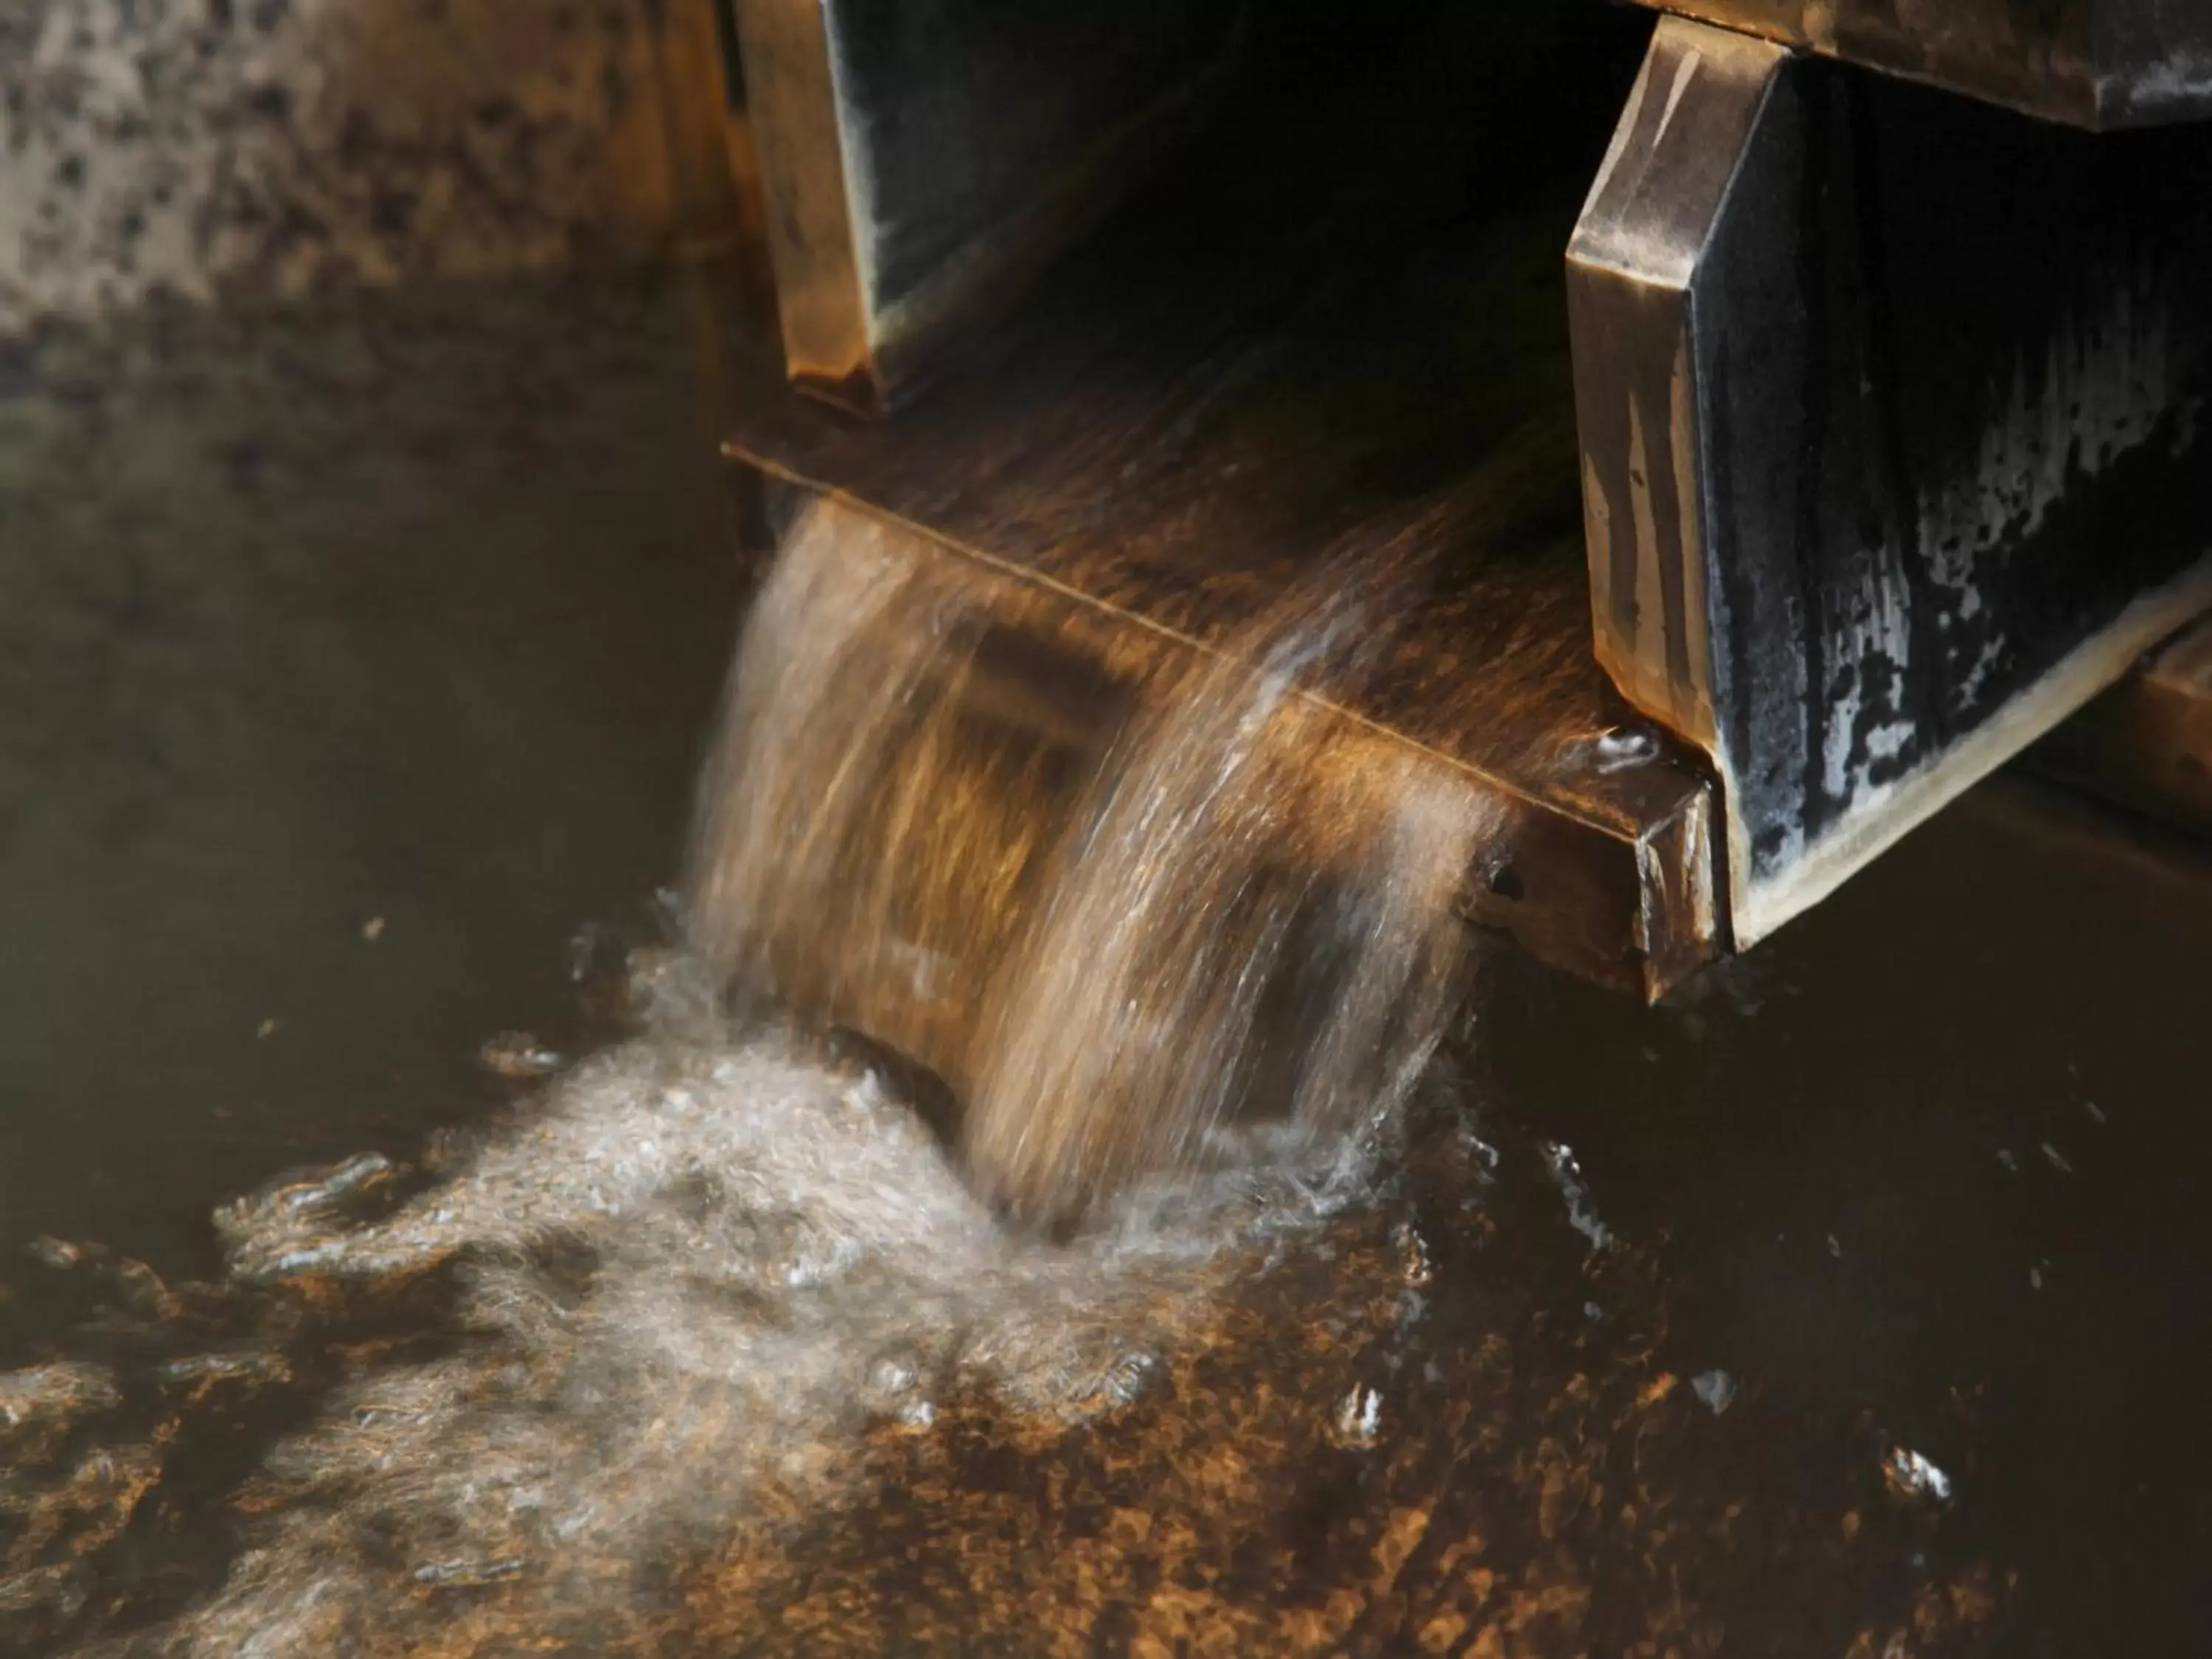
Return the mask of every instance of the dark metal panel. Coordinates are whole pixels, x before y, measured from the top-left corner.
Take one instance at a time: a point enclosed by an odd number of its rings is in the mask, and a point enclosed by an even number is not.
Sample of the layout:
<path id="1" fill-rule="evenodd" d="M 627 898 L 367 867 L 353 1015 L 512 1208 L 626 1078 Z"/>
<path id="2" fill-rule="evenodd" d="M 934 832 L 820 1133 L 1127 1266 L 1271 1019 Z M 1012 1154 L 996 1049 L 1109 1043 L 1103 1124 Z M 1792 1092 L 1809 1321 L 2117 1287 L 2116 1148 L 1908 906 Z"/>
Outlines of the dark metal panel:
<path id="1" fill-rule="evenodd" d="M 1643 0 L 1649 4 L 2065 124 L 2101 129 L 2212 117 L 2212 7 L 2172 0 Z"/>
<path id="2" fill-rule="evenodd" d="M 876 413 L 910 391 L 959 337 L 989 318 L 1042 263 L 1091 227 L 1132 180 L 1189 132 L 1224 83 L 1241 35 L 1246 0 L 732 0 L 763 170 L 790 374 L 805 386 L 850 406 Z"/>
<path id="3" fill-rule="evenodd" d="M 1629 696 L 1707 749 L 1723 775 L 1731 913 L 1739 944 L 1748 944 L 1819 898 L 1904 831 L 2079 705 L 2212 593 L 2212 428 L 2202 418 L 2212 359 L 2212 132 L 2182 130 L 2093 138 L 1809 58 L 1771 62 L 1762 82 L 1711 69 L 1746 49 L 1741 36 L 1670 19 L 1656 37 L 1644 97 L 1623 118 L 1624 152 L 1588 208 L 1571 258 L 1588 501 L 1601 653 Z M 1746 134 L 1717 196 L 1718 158 L 1669 143 L 1671 131 Z M 1674 116 L 1662 131 L 1644 112 L 1663 83 Z"/>

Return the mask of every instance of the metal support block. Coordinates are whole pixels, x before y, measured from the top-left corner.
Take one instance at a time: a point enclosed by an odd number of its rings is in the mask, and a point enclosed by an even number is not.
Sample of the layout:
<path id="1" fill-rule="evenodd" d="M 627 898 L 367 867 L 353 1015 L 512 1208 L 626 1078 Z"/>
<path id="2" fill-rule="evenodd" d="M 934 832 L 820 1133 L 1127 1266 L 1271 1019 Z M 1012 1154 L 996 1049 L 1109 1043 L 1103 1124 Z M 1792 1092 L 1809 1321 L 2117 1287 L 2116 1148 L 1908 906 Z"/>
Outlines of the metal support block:
<path id="1" fill-rule="evenodd" d="M 881 413 L 914 387 L 957 339 L 992 317 L 1042 263 L 1093 226 L 1130 181 L 1191 131 L 1225 82 L 1243 30 L 1245 0 L 725 0 L 732 3 L 760 162 L 788 372 L 803 387 L 865 413 Z"/>
<path id="2" fill-rule="evenodd" d="M 2212 601 L 2212 129 L 2092 137 L 1671 17 L 1662 21 L 1571 242 L 1569 287 L 1597 654 L 1630 700 L 1710 754 L 1722 780 L 1728 908 L 1740 948 L 1806 908 L 1917 823 L 2124 674 L 2142 652 Z"/>
<path id="3" fill-rule="evenodd" d="M 2101 696 L 2038 747 L 2032 758 L 2039 770 L 2199 835 L 2212 835 L 2212 618 L 2207 617 L 2157 649 L 2134 675 Z"/>
<path id="4" fill-rule="evenodd" d="M 1643 0 L 1644 3 L 2071 125 L 2104 130 L 2212 117 L 2212 6 L 2162 0 Z"/>

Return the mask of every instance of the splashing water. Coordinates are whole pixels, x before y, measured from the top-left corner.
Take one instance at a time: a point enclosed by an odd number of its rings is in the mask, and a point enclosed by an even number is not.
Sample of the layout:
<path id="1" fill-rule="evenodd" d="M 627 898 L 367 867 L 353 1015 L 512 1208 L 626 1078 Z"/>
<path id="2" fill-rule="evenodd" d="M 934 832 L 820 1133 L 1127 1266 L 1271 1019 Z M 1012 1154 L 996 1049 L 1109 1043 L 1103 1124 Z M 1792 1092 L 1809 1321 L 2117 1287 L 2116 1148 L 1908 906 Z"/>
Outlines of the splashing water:
<path id="1" fill-rule="evenodd" d="M 461 1334 L 420 1355 L 358 1341 L 313 1423 L 274 1449 L 241 1498 L 254 1522 L 221 1591 L 118 1650 L 174 1656 L 510 1652 L 518 1638 L 557 1651 L 643 1652 L 679 1620 L 676 1587 L 705 1575 L 726 1579 L 746 1543 L 834 1509 L 858 1479 L 869 1435 L 927 1430 L 948 1397 L 1060 1425 L 1082 1421 L 1141 1395 L 1172 1346 L 1203 1339 L 1224 1285 L 1283 1231 L 1310 1227 L 1362 1191 L 1366 1147 L 1344 1146 L 1326 1164 L 1279 1156 L 1264 1138 L 1206 1177 L 1139 1187 L 1057 1249 L 1010 1236 L 970 1193 L 918 1116 L 873 1073 L 708 1016 L 695 968 L 664 965 L 659 1028 L 583 1064 L 522 1122 L 486 1139 L 426 1189 L 395 1203 L 399 1170 L 374 1155 L 281 1182 L 222 1211 L 231 1294 L 261 1297 L 259 1343 L 167 1362 L 160 1377 L 209 1387 L 289 1380 L 283 1347 L 307 1308 L 450 1295 L 443 1321 Z M 0 1424 L 27 1474 L 86 1417 L 116 1408 L 118 1379 L 81 1364 L 0 1377 Z M 48 1490 L 33 1545 L 105 1547 L 131 1514 L 92 1537 L 75 1475 Z M 95 1455 L 103 1468 L 138 1470 L 132 1503 L 160 1479 L 168 1429 Z M 70 1582 L 34 1551 L 0 1576 L 25 1599 L 66 1596 Z"/>
<path id="2" fill-rule="evenodd" d="M 325 1377 L 312 1419 L 268 1453 L 239 1498 L 250 1521 L 222 1589 L 112 1651 L 198 1655 L 653 1650 L 684 1624 L 684 1585 L 739 1583 L 747 1548 L 855 1498 L 874 1437 L 928 1431 L 948 1401 L 983 1400 L 1004 1419 L 1066 1425 L 1132 1402 L 1231 1313 L 1224 1291 L 1286 1235 L 1310 1231 L 1370 1192 L 1370 1169 L 1460 991 L 1465 946 L 1452 906 L 1490 824 L 1465 784 L 1322 701 L 1371 665 L 1391 590 L 1321 586 L 1210 656 L 945 554 L 844 509 L 818 506 L 799 521 L 749 624 L 720 742 L 705 771 L 689 884 L 696 951 L 647 963 L 647 1031 L 558 1079 L 526 1117 L 420 1178 L 370 1153 L 227 1205 L 223 1340 L 165 1360 L 155 1378 L 182 1413 L 38 1489 L 26 1542 L 0 1554 L 0 1594 L 67 1621 L 87 1593 L 80 1562 L 119 1537 L 190 1413 L 232 1394 Z M 0 1415 L 19 1449 L 67 1463 L 75 1425 L 133 1394 L 96 1364 L 0 1378 Z M 953 1152 L 878 1068 L 827 1060 L 809 1029 L 844 1024 L 938 1070 L 967 1107 Z M 299 1331 L 367 1310 L 376 1330 L 305 1360 Z M 1000 1224 L 1005 1211 L 1063 1228 L 1052 1248 Z M 174 1344 L 185 1304 L 162 1290 L 148 1304 Z M 1381 1407 L 1372 1391 L 1353 1427 L 1371 1438 Z"/>

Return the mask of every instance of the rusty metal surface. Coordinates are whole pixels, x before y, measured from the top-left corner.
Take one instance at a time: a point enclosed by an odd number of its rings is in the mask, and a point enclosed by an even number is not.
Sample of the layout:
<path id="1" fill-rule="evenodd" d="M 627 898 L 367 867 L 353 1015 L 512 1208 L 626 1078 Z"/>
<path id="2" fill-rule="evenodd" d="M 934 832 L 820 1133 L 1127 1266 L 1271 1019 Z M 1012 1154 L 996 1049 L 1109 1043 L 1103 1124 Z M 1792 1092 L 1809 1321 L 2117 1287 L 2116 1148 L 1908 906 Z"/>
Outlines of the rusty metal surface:
<path id="1" fill-rule="evenodd" d="M 1431 592 L 1352 714 L 1437 755 L 1507 802 L 1515 858 L 1469 895 L 1473 915 L 1573 970 L 1654 996 L 1720 949 L 1708 863 L 1710 788 L 1687 753 L 1632 718 L 1591 662 L 1558 256 L 1602 126 L 1571 106 L 1532 126 L 1504 82 L 1531 78 L 1501 55 L 1495 99 L 1459 99 L 1394 135 L 1430 165 L 1366 172 L 1336 197 L 1290 184 L 1311 173 L 1229 155 L 1217 173 L 1140 207 L 1039 294 L 1019 322 L 907 419 L 868 428 L 763 386 L 731 447 L 749 465 L 895 518 L 960 553 L 1200 647 L 1215 647 L 1312 568 L 1363 539 L 1437 567 Z M 1527 165 L 1507 177 L 1481 165 L 1485 146 L 1518 123 Z M 1224 178 L 1244 180 L 1242 215 L 1222 211 Z"/>
<path id="2" fill-rule="evenodd" d="M 2103 129 L 2200 119 L 2212 114 L 2212 8 L 2163 0 L 1940 0 L 1940 3 L 1899 4 L 1896 0 L 1642 0 L 1645 3 L 2072 125 Z"/>
<path id="3" fill-rule="evenodd" d="M 803 386 L 855 409 L 875 413 L 897 402 L 963 335 L 988 319 L 1040 264 L 1093 225 L 1135 178 L 1185 138 L 1221 92 L 1242 33 L 1243 0 L 1023 1 L 1012 6 L 977 0 L 732 0 L 769 209 L 767 217 L 790 373 Z"/>
<path id="4" fill-rule="evenodd" d="M 2196 129 L 2092 137 L 1801 56 L 1726 30 L 1665 19 L 1573 240 L 1569 272 L 1597 652 L 1632 702 L 1708 751 L 1723 775 L 1729 914 L 1741 947 L 1819 901 L 1895 840 L 2126 672 L 2138 653 L 2212 599 L 2212 434 L 2197 416 L 2212 374 L 2212 240 L 2200 205 L 2212 190 L 2212 135 Z"/>

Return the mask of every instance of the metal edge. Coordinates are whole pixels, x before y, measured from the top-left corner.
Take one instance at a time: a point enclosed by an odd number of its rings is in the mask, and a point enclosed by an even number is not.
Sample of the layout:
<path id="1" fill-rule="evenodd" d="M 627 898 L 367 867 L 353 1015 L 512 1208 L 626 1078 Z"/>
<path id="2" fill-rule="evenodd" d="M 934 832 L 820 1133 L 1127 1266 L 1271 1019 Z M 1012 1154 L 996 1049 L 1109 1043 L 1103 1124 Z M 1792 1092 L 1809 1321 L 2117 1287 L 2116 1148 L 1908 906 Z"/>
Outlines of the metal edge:
<path id="1" fill-rule="evenodd" d="M 1721 819 L 1702 830 L 1727 879 L 1706 896 L 1705 938 L 1734 945 L 1734 908 L 1743 901 L 1750 876 L 1744 830 L 1734 814 L 1726 756 L 1717 729 L 1704 556 L 1707 471 L 1698 455 L 1698 389 L 1692 350 L 1694 276 L 1791 52 L 1690 19 L 1662 16 L 1567 250 L 1567 272 L 1595 656 L 1628 702 L 1703 750 L 1720 775 Z M 1725 167 L 1707 169 L 1696 197 L 1668 202 L 1650 195 L 1656 175 L 1676 173 L 1663 147 L 1708 61 L 1729 67 L 1730 102 L 1710 124 L 1727 147 Z M 1673 557 L 1661 557 L 1662 538 L 1674 543 Z M 1652 92 L 1667 88 L 1655 117 Z"/>
<path id="2" fill-rule="evenodd" d="M 875 350 L 869 332 L 867 289 L 838 107 L 836 76 L 823 0 L 728 0 L 733 5 L 762 184 L 787 372 L 797 384 L 832 402 L 870 414 L 877 411 Z"/>
<path id="3" fill-rule="evenodd" d="M 2034 76 L 2021 64 L 2004 60 L 1980 68 L 1956 55 L 1930 62 L 1915 62 L 1899 52 L 1857 50 L 1843 40 L 1835 3 L 1801 3 L 1795 18 L 1765 9 L 1754 14 L 1738 0 L 1635 0 L 1649 9 L 1770 40 L 1901 80 L 2039 119 L 2090 131 L 2116 131 L 2212 118 L 2212 40 L 2207 40 L 2204 55 L 2143 61 L 2130 52 L 2109 5 L 2095 11 L 2081 74 L 2075 77 Z"/>
<path id="4" fill-rule="evenodd" d="M 1833 892 L 1844 881 L 1938 811 L 2054 729 L 2105 688 L 2118 681 L 2148 649 L 2212 604 L 2212 554 L 2182 578 L 2138 599 L 2108 627 L 2082 642 L 2033 687 L 1931 763 L 1854 806 L 1833 828 L 1808 846 L 1787 878 L 1756 885 L 1736 906 L 1734 920 L 1738 946 L 1752 945 Z"/>
<path id="5" fill-rule="evenodd" d="M 1714 957 L 1725 927 L 1712 901 L 1711 792 L 1698 793 L 1676 817 L 1639 833 L 1565 801 L 1541 799 L 1509 778 L 1422 744 L 1356 709 L 1304 692 L 1337 717 L 1413 749 L 1458 775 L 1498 805 L 1508 858 L 1470 872 L 1461 912 L 1474 927 L 1508 936 L 1550 965 L 1652 1001 Z M 726 458 L 774 487 L 817 495 L 885 520 L 954 556 L 1144 629 L 1177 647 L 1212 657 L 1218 647 L 868 501 L 732 440 L 723 446 Z"/>

